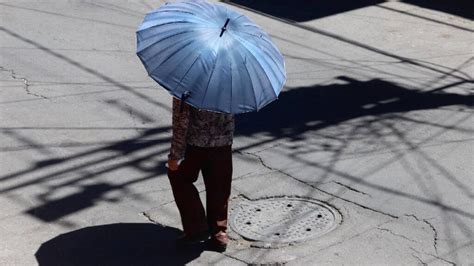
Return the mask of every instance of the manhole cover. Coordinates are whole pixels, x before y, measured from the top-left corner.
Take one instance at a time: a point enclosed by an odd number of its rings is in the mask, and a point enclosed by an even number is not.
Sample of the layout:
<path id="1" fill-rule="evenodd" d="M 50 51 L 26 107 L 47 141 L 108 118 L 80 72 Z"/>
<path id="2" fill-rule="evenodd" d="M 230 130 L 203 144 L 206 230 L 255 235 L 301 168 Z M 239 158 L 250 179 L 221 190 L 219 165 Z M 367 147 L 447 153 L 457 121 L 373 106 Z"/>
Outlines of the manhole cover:
<path id="1" fill-rule="evenodd" d="M 242 201 L 237 203 L 232 207 L 230 221 L 230 225 L 233 230 L 244 238 L 256 241 L 271 243 L 285 243 L 298 242 L 320 236 L 331 231 L 340 222 L 341 218 L 338 212 L 331 207 L 321 202 L 315 200 L 299 198 L 269 198 L 253 201 Z"/>

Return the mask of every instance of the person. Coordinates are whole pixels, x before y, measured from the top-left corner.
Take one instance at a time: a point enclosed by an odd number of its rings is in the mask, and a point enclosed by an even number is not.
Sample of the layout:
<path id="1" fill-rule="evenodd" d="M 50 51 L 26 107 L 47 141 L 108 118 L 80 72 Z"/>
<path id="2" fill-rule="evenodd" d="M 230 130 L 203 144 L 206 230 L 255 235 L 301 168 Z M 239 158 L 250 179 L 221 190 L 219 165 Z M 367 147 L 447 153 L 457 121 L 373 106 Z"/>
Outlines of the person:
<path id="1" fill-rule="evenodd" d="M 178 241 L 178 244 L 192 244 L 205 241 L 210 249 L 219 252 L 225 251 L 229 240 L 227 235 L 228 203 L 231 191 L 232 171 L 232 146 L 235 124 L 234 115 L 201 110 L 194 107 L 177 98 L 173 98 L 172 133 L 171 147 L 168 159 L 168 175 L 177 207 L 180 213 L 184 234 Z M 197 180 L 201 170 L 206 190 L 206 213 L 200 199 L 199 192 L 194 184 Z"/>

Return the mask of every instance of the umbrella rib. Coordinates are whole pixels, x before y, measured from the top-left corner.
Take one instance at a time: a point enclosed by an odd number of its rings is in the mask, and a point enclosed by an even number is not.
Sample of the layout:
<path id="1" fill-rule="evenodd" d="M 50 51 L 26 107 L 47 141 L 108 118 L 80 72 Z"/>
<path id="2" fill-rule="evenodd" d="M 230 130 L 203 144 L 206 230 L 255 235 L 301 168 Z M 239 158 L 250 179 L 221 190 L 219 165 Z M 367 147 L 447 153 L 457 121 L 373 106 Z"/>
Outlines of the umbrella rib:
<path id="1" fill-rule="evenodd" d="M 233 83 L 232 74 L 232 62 L 230 65 L 230 111 L 232 114 L 233 108 L 232 100 L 233 98 L 233 88 L 232 81 Z"/>
<path id="2" fill-rule="evenodd" d="M 189 11 L 187 11 L 176 9 L 167 9 L 163 10 L 158 10 L 154 12 L 150 13 L 153 14 L 160 13 L 171 12 L 184 13 L 194 15 L 196 16 L 196 14 Z"/>
<path id="3" fill-rule="evenodd" d="M 140 53 L 149 47 L 154 45 L 160 42 L 167 40 L 167 39 L 175 37 L 179 35 L 187 33 L 196 32 L 195 30 L 185 30 L 187 31 L 182 31 L 171 35 L 159 40 L 155 41 L 151 44 L 139 51 Z M 154 37 L 156 37 L 156 35 L 153 35 L 144 39 L 139 40 L 142 42 L 143 42 L 150 39 Z"/>
<path id="4" fill-rule="evenodd" d="M 186 4 L 196 7 L 194 8 L 197 8 L 202 11 L 203 11 L 207 10 L 202 6 L 194 2 L 188 1 L 183 3 Z M 214 18 L 208 14 L 205 15 L 210 19 Z M 203 14 L 204 14 L 204 12 L 200 13 Z"/>
<path id="5" fill-rule="evenodd" d="M 267 52 L 268 48 L 266 47 L 263 49 L 257 47 L 258 49 L 262 50 L 263 52 L 267 54 L 274 63 L 275 65 L 279 66 L 279 63 L 275 61 L 275 60 L 272 55 Z M 256 47 L 256 46 L 251 42 L 247 41 L 246 39 L 242 39 L 242 42 L 248 43 L 249 44 L 255 47 Z M 278 66 L 278 69 L 283 76 L 285 76 L 285 74 Z M 273 44 L 267 40 L 265 41 L 273 46 Z M 251 53 L 252 55 L 254 54 L 252 53 Z"/>
<path id="6" fill-rule="evenodd" d="M 180 13 L 184 13 L 189 14 L 195 16 L 191 18 L 198 20 L 198 21 L 207 22 L 207 21 L 203 19 L 194 13 L 188 11 L 172 10 L 162 10 L 154 12 L 151 14 L 162 13 L 175 13 L 173 12 Z M 147 21 L 150 21 L 155 20 L 159 18 L 154 18 L 149 20 Z"/>
<path id="7" fill-rule="evenodd" d="M 214 73 L 215 67 L 216 67 L 220 52 L 220 48 L 219 51 L 217 53 L 216 58 L 213 65 L 209 79 L 203 97 L 201 101 L 201 106 L 203 106 L 206 95 L 208 91 L 209 86 Z"/>
<path id="8" fill-rule="evenodd" d="M 146 50 L 154 45 L 158 43 L 179 35 L 189 33 L 194 32 L 196 31 L 191 30 L 189 31 L 184 31 L 170 35 L 171 36 L 166 36 L 165 38 L 158 40 L 152 43 L 146 47 L 141 49 L 141 50 L 137 52 L 140 53 Z M 141 42 L 142 42 L 157 36 L 151 36 L 147 38 L 141 40 Z"/>
<path id="9" fill-rule="evenodd" d="M 175 12 L 177 11 L 183 13 L 188 13 L 193 15 L 197 17 L 196 18 L 206 22 L 208 22 L 209 21 L 199 16 L 207 9 L 198 3 L 196 3 L 189 1 L 182 1 L 184 2 L 169 4 L 171 5 L 166 5 L 159 8 L 154 12 L 151 13 L 154 13 L 164 11 L 168 11 Z M 208 16 L 209 19 L 212 19 L 212 17 Z M 199 15 L 196 14 L 195 11 L 198 12 Z"/>
<path id="10" fill-rule="evenodd" d="M 149 73 L 151 74 L 158 68 L 165 63 L 172 57 L 177 54 L 180 50 L 188 46 L 194 42 L 192 41 L 190 41 L 184 45 L 178 49 L 177 49 L 172 53 L 164 60 L 157 66 L 152 70 Z"/>
<path id="11" fill-rule="evenodd" d="M 250 35 L 257 38 L 260 38 L 260 35 L 256 35 L 248 32 L 242 31 L 236 31 L 244 34 Z"/>
<path id="12" fill-rule="evenodd" d="M 274 45 L 268 38 L 268 37 L 263 31 L 260 35 L 256 35 L 249 32 L 243 31 L 237 31 L 237 32 L 253 36 L 254 37 L 258 38 L 273 46 Z M 265 38 L 261 37 L 264 36 L 265 36 Z"/>
<path id="13" fill-rule="evenodd" d="M 278 71 L 284 76 L 282 77 L 286 77 L 285 73 L 280 69 L 279 65 L 268 51 L 265 50 L 267 49 L 261 49 L 273 62 L 277 67 Z M 276 77 L 276 74 L 272 67 L 271 70 L 275 75 Z"/>
<path id="14" fill-rule="evenodd" d="M 172 22 L 161 23 L 163 24 L 158 24 L 151 26 L 150 27 L 138 30 L 137 33 L 143 31 L 151 29 L 156 27 L 168 25 L 173 24 L 179 24 L 183 23 L 181 24 L 191 23 L 191 24 L 195 22 L 185 21 L 170 21 Z"/>
<path id="15" fill-rule="evenodd" d="M 216 17 L 216 18 L 220 16 L 218 15 L 220 15 L 218 10 L 217 5 L 211 5 L 211 7 L 207 9 L 207 11 L 211 10 L 213 14 L 212 15 L 211 17 Z"/>
<path id="16" fill-rule="evenodd" d="M 274 46 L 275 46 L 269 39 L 267 35 L 266 37 L 264 33 L 263 36 L 265 36 L 265 38 L 262 38 L 262 35 L 257 35 L 248 32 L 242 31 L 238 31 L 238 32 L 252 36 L 256 38 L 258 38 L 263 41 L 268 45 L 270 45 L 270 47 L 264 46 L 265 49 L 260 49 L 265 51 L 264 52 L 270 55 L 270 56 L 276 65 L 280 65 L 274 60 L 273 59 L 273 57 L 277 57 L 281 56 L 278 51 Z M 283 71 L 280 70 L 282 69 L 279 69 L 282 74 L 284 75 Z M 271 54 L 275 54 L 276 55 L 271 55 Z M 272 50 L 273 48 L 273 52 Z"/>
<path id="17" fill-rule="evenodd" d="M 256 61 L 258 65 L 262 70 L 262 71 L 266 74 L 264 75 L 270 85 L 272 85 L 272 83 L 267 73 L 267 72 L 263 66 L 262 66 L 260 62 L 252 52 L 244 46 L 243 47 L 249 51 L 249 55 Z M 277 96 L 276 93 L 272 87 L 272 90 L 277 98 L 278 98 L 278 94 Z M 270 66 L 271 71 L 275 74 L 273 70 Z"/>
<path id="18" fill-rule="evenodd" d="M 254 95 L 255 109 L 256 107 L 258 111 L 258 109 L 257 97 L 256 94 L 255 89 L 253 83 L 252 78 L 248 69 L 246 63 L 244 63 L 244 69 L 245 69 L 250 80 L 251 86 L 252 86 L 252 90 Z"/>
<path id="19" fill-rule="evenodd" d="M 148 61 L 150 61 L 155 59 L 156 57 L 161 55 L 162 52 L 167 50 L 174 46 L 176 44 L 172 44 L 161 50 L 161 52 L 156 53 L 149 58 L 145 60 Z M 159 43 L 153 43 L 137 53 L 140 56 L 144 51 L 149 49 Z M 156 67 L 152 70 L 154 71 L 156 68 Z M 153 71 L 149 71 L 150 74 Z M 185 46 L 184 46 L 182 47 L 187 47 Z"/>
<path id="20" fill-rule="evenodd" d="M 235 22 L 241 18 L 245 16 L 244 15 L 240 15 L 232 20 L 234 21 L 232 22 Z"/>
<path id="21" fill-rule="evenodd" d="M 255 60 L 266 75 L 265 76 L 270 84 L 272 84 L 268 76 L 267 72 L 263 66 L 262 66 L 261 62 L 257 59 L 255 55 L 251 50 L 247 49 L 249 52 L 249 53 Z M 254 46 L 251 42 L 245 41 L 247 40 L 242 39 L 242 42 Z M 277 61 L 276 63 L 272 56 L 266 56 L 269 57 L 274 63 L 274 64 L 278 66 Z M 270 67 L 270 71 L 277 77 L 277 75 L 273 69 L 274 68 Z M 276 93 L 272 88 L 272 90 L 277 98 L 278 96 Z M 262 49 L 261 50 L 265 53 L 267 52 Z M 286 76 L 282 73 L 283 75 L 284 78 Z M 278 69 L 280 72 L 282 71 L 278 68 Z M 266 58 L 262 59 L 265 60 L 265 59 Z"/>
<path id="22" fill-rule="evenodd" d="M 254 24 L 245 23 L 245 24 L 240 25 L 243 27 L 249 27 L 256 28 L 262 31 L 262 28 Z"/>
<path id="23" fill-rule="evenodd" d="M 191 65 L 183 76 L 180 80 L 176 88 L 176 92 L 178 90 L 182 82 L 189 72 L 194 65 L 201 56 L 201 52 L 195 59 Z"/>

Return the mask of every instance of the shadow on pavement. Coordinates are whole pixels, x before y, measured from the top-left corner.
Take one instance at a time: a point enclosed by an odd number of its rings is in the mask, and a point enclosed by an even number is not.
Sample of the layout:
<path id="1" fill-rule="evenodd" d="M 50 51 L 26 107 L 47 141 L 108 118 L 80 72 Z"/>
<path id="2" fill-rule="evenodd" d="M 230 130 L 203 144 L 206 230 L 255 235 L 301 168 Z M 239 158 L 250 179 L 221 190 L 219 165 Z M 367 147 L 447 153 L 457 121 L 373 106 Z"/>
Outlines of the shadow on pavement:
<path id="1" fill-rule="evenodd" d="M 59 265 L 184 265 L 200 256 L 204 249 L 200 246 L 183 250 L 179 250 L 175 247 L 174 240 L 179 234 L 179 230 L 175 228 L 161 226 L 152 224 L 128 223 L 87 227 L 60 235 L 42 244 L 35 254 L 37 260 L 40 266 Z"/>
<path id="2" fill-rule="evenodd" d="M 169 143 L 169 137 L 163 135 L 170 131 L 169 127 L 147 129 L 135 138 L 112 143 L 69 156 L 60 158 L 51 158 L 37 162 L 29 168 L 12 174 L 0 177 L 0 193 L 6 193 L 31 186 L 46 186 L 48 190 L 35 196 L 41 203 L 24 212 L 45 222 L 51 222 L 88 208 L 105 201 L 113 202 L 125 197 L 129 194 L 128 187 L 138 183 L 145 182 L 159 177 L 166 173 L 165 162 L 160 159 L 162 155 L 168 152 L 167 148 L 160 148 L 164 144 Z M 127 168 L 136 169 L 141 176 L 137 176 L 133 179 L 117 180 L 113 183 L 103 182 L 97 182 L 93 184 L 84 184 L 83 182 L 90 181 L 108 173 Z M 76 192 L 60 198 L 55 198 L 54 194 L 70 187 L 78 188 Z M 50 172 L 38 176 L 33 180 L 23 179 L 27 176 L 46 170 Z M 113 191 L 120 192 L 119 198 L 106 197 L 106 194 Z M 99 160 L 86 160 L 87 158 L 101 156 Z M 8 183 L 15 180 L 17 182 L 4 186 L 4 182 Z M 60 183 L 49 184 L 55 181 Z M 141 154 L 146 150 L 147 154 Z M 14 131 L 9 134 L 16 134 Z"/>
<path id="3" fill-rule="evenodd" d="M 45 222 L 56 221 L 62 217 L 94 206 L 96 202 L 103 200 L 103 195 L 108 192 L 117 189 L 113 186 L 105 183 L 99 183 L 97 184 L 81 186 L 80 192 L 55 200 L 50 200 L 44 199 L 44 204 L 33 208 L 25 212 Z"/>
<path id="4" fill-rule="evenodd" d="M 300 139 L 305 132 L 312 131 L 339 124 L 352 119 L 368 116 L 375 116 L 373 122 L 384 119 L 382 115 L 418 110 L 435 109 L 443 106 L 456 105 L 472 106 L 474 102 L 474 96 L 447 93 L 443 91 L 427 92 L 404 88 L 396 84 L 379 79 L 375 79 L 367 81 L 361 81 L 342 76 L 338 80 L 346 83 L 323 86 L 314 86 L 294 88 L 281 94 L 279 100 L 271 104 L 260 112 L 249 113 L 237 117 L 237 135 L 251 136 L 258 133 L 265 132 L 276 138 L 288 138 L 296 140 Z"/>
<path id="5" fill-rule="evenodd" d="M 342 139 L 342 146 L 357 138 L 380 138 L 384 134 L 391 135 L 406 143 L 413 151 L 417 149 L 416 143 L 412 143 L 405 133 L 393 130 L 392 119 L 405 119 L 413 124 L 424 124 L 449 130 L 465 130 L 454 126 L 447 126 L 424 120 L 416 120 L 402 114 L 409 111 L 434 109 L 451 105 L 461 108 L 472 106 L 474 97 L 443 92 L 448 86 L 436 91 L 424 92 L 406 88 L 380 79 L 362 81 L 339 76 L 339 83 L 323 86 L 318 85 L 295 88 L 282 94 L 280 100 L 260 112 L 239 116 L 236 136 L 251 136 L 263 133 L 271 136 L 270 142 L 276 142 L 282 139 L 309 141 L 304 146 L 309 149 L 323 149 L 333 152 L 332 165 L 337 161 L 344 147 L 339 150 L 324 142 L 330 139 Z M 0 177 L 0 193 L 12 192 L 27 187 L 37 186 L 45 190 L 43 194 L 35 195 L 37 204 L 24 212 L 44 222 L 53 222 L 110 199 L 103 195 L 116 190 L 127 196 L 129 187 L 135 184 L 148 181 L 165 175 L 164 156 L 168 151 L 170 127 L 144 130 L 138 137 L 112 143 L 104 143 L 98 148 L 93 148 L 61 158 L 54 157 L 31 164 L 29 168 Z M 198 257 L 202 249 L 179 252 L 175 249 L 173 241 L 178 234 L 178 229 L 148 224 L 113 224 L 84 228 L 58 236 L 42 244 L 36 254 L 39 265 L 164 265 L 183 265 Z M 320 18 L 385 2 L 374 0 L 334 1 L 292 0 L 229 0 L 224 2 L 238 4 L 265 14 L 299 22 Z M 1 31 L 60 60 L 117 88 L 130 92 L 134 96 L 169 111 L 169 107 L 100 72 L 46 46 L 11 30 L 1 27 Z M 455 76 L 437 68 L 384 51 L 375 47 L 316 29 L 308 29 L 311 33 L 321 34 L 351 45 L 397 59 L 403 63 L 430 70 L 446 76 Z M 456 213 L 472 218 L 474 214 L 446 205 L 435 198 L 414 196 L 399 190 L 376 185 L 360 177 L 345 175 L 344 177 L 382 191 L 437 206 L 442 210 Z M 445 4 L 440 1 L 407 0 L 403 2 L 463 16 L 473 15 L 470 5 Z M 141 174 L 133 179 L 108 182 L 98 179 L 108 173 L 129 168 Z M 335 132 L 319 143 L 310 143 L 312 137 L 307 135 L 328 127 L 345 124 L 347 129 Z M 429 158 L 425 160 L 433 165 L 462 192 L 469 193 L 469 187 Z M 75 193 L 58 198 L 54 194 L 70 187 L 79 188 Z M 131 111 L 127 106 L 115 101 L 108 101 L 109 105 L 125 112 Z M 357 125 L 344 122 L 361 117 L 370 118 Z M 331 165 L 324 169 L 329 173 L 335 171 Z M 46 12 L 21 7 L 24 11 Z M 356 131 L 361 127 L 368 127 L 369 131 Z M 9 130 L 12 136 L 20 136 L 17 132 Z M 94 185 L 85 181 L 97 179 Z M 257 142 L 254 146 L 262 146 L 265 142 Z M 42 146 L 30 146 L 39 150 Z M 142 115 L 143 120 L 152 120 Z M 456 3 L 469 3 L 462 0 Z"/>
<path id="6" fill-rule="evenodd" d="M 291 1 L 285 0 L 225 0 L 224 2 L 235 4 L 261 12 L 272 16 L 299 22 L 307 21 L 341 13 L 360 8 L 384 2 L 380 0 L 364 0 L 342 1 L 336 1 L 296 0 Z"/>
<path id="7" fill-rule="evenodd" d="M 259 112 L 242 115 L 237 117 L 236 135 L 250 137 L 267 136 L 266 140 L 248 143 L 237 151 L 243 151 L 268 144 L 276 145 L 280 142 L 287 143 L 287 156 L 293 160 L 298 160 L 307 165 L 322 170 L 325 174 L 315 178 L 314 182 L 324 183 L 326 177 L 332 174 L 356 184 L 399 197 L 434 206 L 446 211 L 473 218 L 474 214 L 455 205 L 445 203 L 434 196 L 420 183 L 420 189 L 425 195 L 412 194 L 405 191 L 384 186 L 367 180 L 362 177 L 339 171 L 334 166 L 347 148 L 354 141 L 369 147 L 379 145 L 399 155 L 389 163 L 405 158 L 393 148 L 400 143 L 417 153 L 432 167 L 442 172 L 445 180 L 456 186 L 459 192 L 470 197 L 474 196 L 469 188 L 469 184 L 454 175 L 440 163 L 421 151 L 419 147 L 437 135 L 427 133 L 422 140 L 412 141 L 408 124 L 411 128 L 422 125 L 437 131 L 456 131 L 472 134 L 472 130 L 457 125 L 460 121 L 445 121 L 430 120 L 414 115 L 406 115 L 407 112 L 422 110 L 432 110 L 449 106 L 460 112 L 466 112 L 466 117 L 470 117 L 469 110 L 474 104 L 474 96 L 445 92 L 450 86 L 442 86 L 443 90 L 435 89 L 426 92 L 406 88 L 394 83 L 378 79 L 362 81 L 342 76 L 338 80 L 346 83 L 321 86 L 314 86 L 294 88 L 281 94 L 279 100 Z M 305 154 L 323 152 L 327 152 L 330 162 L 326 163 L 303 160 Z M 411 175 L 411 166 L 407 166 L 406 174 L 412 177 L 415 182 L 421 182 L 419 176 Z M 452 86 L 459 85 L 455 82 Z"/>
<path id="8" fill-rule="evenodd" d="M 285 0 L 223 0 L 222 2 L 238 5 L 262 13 L 279 18 L 298 22 L 302 22 L 321 18 L 353 10 L 383 3 L 388 1 L 380 0 L 359 0 L 347 1 L 295 0 L 291 1 Z M 474 1 L 468 0 L 459 0 L 451 2 L 443 0 L 402 0 L 401 2 L 429 9 L 435 10 L 470 19 L 474 19 Z"/>
<path id="9" fill-rule="evenodd" d="M 295 88 L 281 94 L 279 100 L 259 112 L 237 116 L 236 136 L 252 137 L 261 134 L 272 136 L 269 140 L 256 142 L 239 149 L 244 150 L 263 145 L 267 142 L 290 141 L 305 141 L 306 150 L 323 150 L 337 154 L 339 149 L 333 142 L 338 140 L 345 145 L 352 140 L 369 140 L 397 134 L 399 140 L 408 141 L 404 132 L 396 132 L 389 128 L 395 121 L 404 121 L 415 124 L 424 124 L 437 128 L 448 130 L 466 130 L 455 126 L 448 127 L 429 121 L 415 120 L 410 116 L 403 116 L 404 112 L 439 108 L 444 106 L 455 105 L 459 108 L 465 108 L 473 105 L 474 96 L 448 93 L 444 91 L 450 87 L 444 85 L 442 90 L 435 90 L 426 92 L 405 88 L 399 85 L 379 79 L 363 81 L 341 76 L 338 83 L 324 86 L 314 86 Z M 137 137 L 113 143 L 61 158 L 52 158 L 38 162 L 30 168 L 0 178 L 0 192 L 5 193 L 32 186 L 39 186 L 47 188 L 44 192 L 35 196 L 39 203 L 24 212 L 45 222 L 52 222 L 107 201 L 112 202 L 119 201 L 130 194 L 129 186 L 163 176 L 166 172 L 162 157 L 168 150 L 169 137 L 165 134 L 171 129 L 168 127 L 145 130 Z M 372 187 L 392 194 L 417 200 L 468 216 L 474 215 L 429 199 L 414 197 L 398 191 L 388 190 L 366 182 L 361 184 Z M 137 170 L 141 176 L 112 183 L 101 181 L 97 178 L 108 173 L 129 168 Z M 341 128 L 331 132 L 329 137 L 318 137 L 318 142 L 314 143 L 314 134 L 320 130 L 341 125 Z M 466 185 L 453 176 L 445 175 L 462 191 L 466 191 Z M 74 193 L 58 198 L 55 194 L 71 187 L 78 188 Z M 112 198 L 106 195 L 110 192 L 120 192 L 120 197 Z M 365 118 L 355 124 L 348 121 L 358 118 Z M 102 155 L 100 159 L 83 161 L 89 157 L 96 157 Z M 13 180 L 17 181 L 7 187 L 2 184 Z M 362 182 L 357 176 L 351 181 Z M 85 181 L 97 180 L 93 185 Z M 40 172 L 50 170 L 38 176 L 36 172 Z M 26 178 L 30 175 L 36 175 L 34 179 Z M 414 149 L 418 144 L 409 143 Z M 128 160 L 115 161 L 120 158 Z"/>
<path id="10" fill-rule="evenodd" d="M 439 11 L 452 14 L 453 15 L 460 16 L 469 19 L 474 19 L 474 1 L 470 0 L 457 0 L 452 2 L 443 0 L 403 0 L 403 2 L 410 4 L 419 6 L 425 8 Z"/>

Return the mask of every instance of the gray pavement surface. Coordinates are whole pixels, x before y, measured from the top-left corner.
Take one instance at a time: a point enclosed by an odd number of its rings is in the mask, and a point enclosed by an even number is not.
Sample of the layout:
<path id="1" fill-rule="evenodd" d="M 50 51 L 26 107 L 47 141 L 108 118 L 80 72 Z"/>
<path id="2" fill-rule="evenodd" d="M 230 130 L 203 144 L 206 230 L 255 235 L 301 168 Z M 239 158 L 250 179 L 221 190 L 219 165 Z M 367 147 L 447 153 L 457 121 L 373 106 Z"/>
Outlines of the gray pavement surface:
<path id="1" fill-rule="evenodd" d="M 318 238 L 277 248 L 261 248 L 231 232 L 233 239 L 227 252 L 222 254 L 196 249 L 181 251 L 174 249 L 173 240 L 179 233 L 180 221 L 163 165 L 167 157 L 171 131 L 170 96 L 149 78 L 135 54 L 135 30 L 145 14 L 164 2 L 144 0 L 52 1 L 0 0 L 0 265 L 284 265 L 473 265 L 474 216 L 473 117 L 474 23 L 450 6 L 421 6 L 419 1 L 351 1 L 346 7 L 313 13 L 290 8 L 274 13 L 253 1 L 228 2 L 233 7 L 246 14 L 268 31 L 286 58 L 288 80 L 280 99 L 258 113 L 239 116 L 234 148 L 233 206 L 243 200 L 288 196 L 316 199 L 335 207 L 342 216 L 342 222 L 331 232 Z M 205 196 L 203 181 L 198 181 L 198 187 Z"/>

